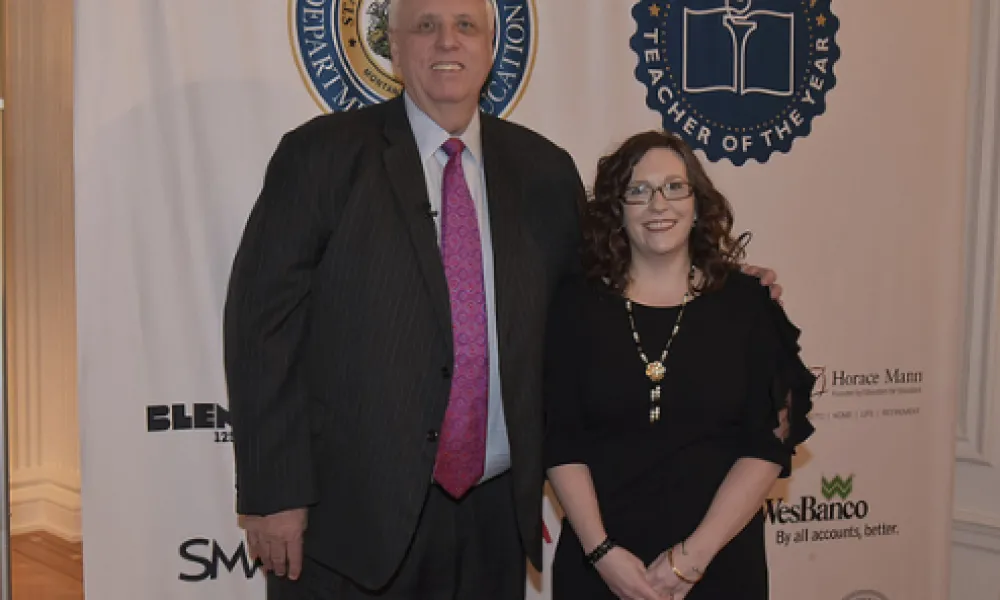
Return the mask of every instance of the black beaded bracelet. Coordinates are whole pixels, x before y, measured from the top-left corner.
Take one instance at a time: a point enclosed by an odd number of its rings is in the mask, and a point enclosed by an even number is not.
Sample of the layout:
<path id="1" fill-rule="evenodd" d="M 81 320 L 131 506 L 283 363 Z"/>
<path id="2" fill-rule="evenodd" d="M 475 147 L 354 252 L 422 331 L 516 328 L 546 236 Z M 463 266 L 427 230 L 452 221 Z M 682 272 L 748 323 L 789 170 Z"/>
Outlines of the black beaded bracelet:
<path id="1" fill-rule="evenodd" d="M 608 537 L 592 551 L 588 554 L 585 557 L 589 565 L 593 566 L 611 550 L 616 546 L 615 542 Z"/>

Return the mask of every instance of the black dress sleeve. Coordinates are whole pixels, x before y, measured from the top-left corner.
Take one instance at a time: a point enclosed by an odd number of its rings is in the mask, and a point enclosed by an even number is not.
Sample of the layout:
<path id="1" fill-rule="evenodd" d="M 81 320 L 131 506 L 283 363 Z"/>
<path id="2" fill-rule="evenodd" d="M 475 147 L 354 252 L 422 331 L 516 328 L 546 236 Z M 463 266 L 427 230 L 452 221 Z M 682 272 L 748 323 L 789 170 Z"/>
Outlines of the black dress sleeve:
<path id="1" fill-rule="evenodd" d="M 580 363 L 581 346 L 580 342 L 584 325 L 580 308 L 585 290 L 583 285 L 575 278 L 563 284 L 557 293 L 549 314 L 546 335 L 543 380 L 545 422 L 544 445 L 544 461 L 546 469 L 565 464 L 586 463 L 585 431 L 580 404 L 581 400 Z"/>
<path id="2" fill-rule="evenodd" d="M 768 295 L 759 305 L 749 342 L 750 388 L 748 392 L 744 442 L 741 451 L 742 456 L 759 458 L 781 465 L 781 478 L 790 475 L 792 458 L 798 445 L 810 437 L 815 430 L 807 416 L 812 409 L 811 393 L 816 378 L 801 360 L 799 343 L 800 331 L 788 318 L 783 308 Z M 778 420 L 784 409 L 785 417 Z"/>

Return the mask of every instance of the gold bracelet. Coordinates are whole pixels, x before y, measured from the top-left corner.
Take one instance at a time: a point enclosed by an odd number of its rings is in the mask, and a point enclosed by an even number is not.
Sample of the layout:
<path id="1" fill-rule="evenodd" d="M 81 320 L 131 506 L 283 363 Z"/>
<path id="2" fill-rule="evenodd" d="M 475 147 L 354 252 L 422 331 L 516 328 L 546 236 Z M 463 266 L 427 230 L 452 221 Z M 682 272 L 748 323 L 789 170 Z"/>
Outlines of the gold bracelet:
<path id="1" fill-rule="evenodd" d="M 691 579 L 685 576 L 674 566 L 673 555 L 673 547 L 667 549 L 667 557 L 668 563 L 672 570 L 675 575 L 682 581 L 690 585 L 693 585 L 699 582 L 701 578 L 700 576 L 696 579 Z"/>

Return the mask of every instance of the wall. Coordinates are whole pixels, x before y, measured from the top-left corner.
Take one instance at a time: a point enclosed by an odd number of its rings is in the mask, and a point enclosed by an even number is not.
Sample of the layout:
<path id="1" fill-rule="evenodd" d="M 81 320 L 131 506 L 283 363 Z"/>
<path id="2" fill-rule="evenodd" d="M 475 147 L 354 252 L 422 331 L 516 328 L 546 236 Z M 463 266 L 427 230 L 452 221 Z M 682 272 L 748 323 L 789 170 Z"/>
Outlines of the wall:
<path id="1" fill-rule="evenodd" d="M 996 372 L 1000 359 L 1000 223 L 1000 55 L 1000 0 L 977 0 L 974 5 L 969 101 L 967 281 L 967 340 L 965 386 L 959 401 L 955 484 L 951 595 L 954 600 L 995 600 L 1000 597 L 1000 438 L 1000 375 Z"/>

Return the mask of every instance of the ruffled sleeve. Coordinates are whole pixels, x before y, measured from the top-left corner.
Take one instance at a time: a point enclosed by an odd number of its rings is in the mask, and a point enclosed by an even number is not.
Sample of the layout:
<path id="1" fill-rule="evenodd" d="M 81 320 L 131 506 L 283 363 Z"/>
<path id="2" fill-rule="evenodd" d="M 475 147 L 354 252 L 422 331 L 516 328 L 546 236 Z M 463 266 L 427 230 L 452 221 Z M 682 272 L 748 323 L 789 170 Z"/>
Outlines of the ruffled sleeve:
<path id="1" fill-rule="evenodd" d="M 787 477 L 791 471 L 791 460 L 798 446 L 811 436 L 815 430 L 807 416 L 812 409 L 811 394 L 816 378 L 800 358 L 800 330 L 790 321 L 782 307 L 768 296 L 757 313 L 749 346 L 750 384 L 744 442 L 741 454 L 773 462 L 781 466 L 781 478 Z"/>

